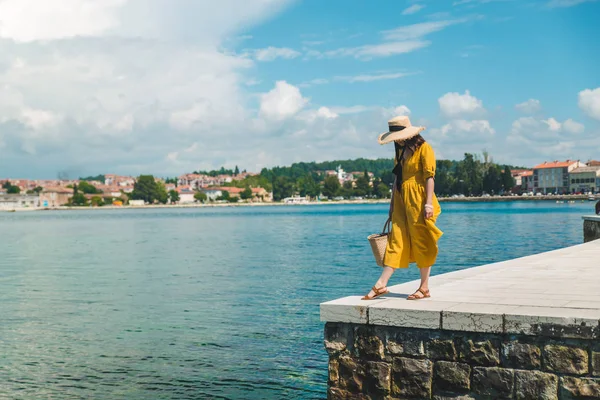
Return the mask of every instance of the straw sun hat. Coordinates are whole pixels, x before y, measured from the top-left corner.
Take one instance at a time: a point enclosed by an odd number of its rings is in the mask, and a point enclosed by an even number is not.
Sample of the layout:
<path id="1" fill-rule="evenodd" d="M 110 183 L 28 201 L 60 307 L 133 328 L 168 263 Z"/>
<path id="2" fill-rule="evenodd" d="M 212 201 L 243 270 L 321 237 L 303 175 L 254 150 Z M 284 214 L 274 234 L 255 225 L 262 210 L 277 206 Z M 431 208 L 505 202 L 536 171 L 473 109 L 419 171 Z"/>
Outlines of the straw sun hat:
<path id="1" fill-rule="evenodd" d="M 406 116 L 397 116 L 388 121 L 389 131 L 379 135 L 378 140 L 379 144 L 383 145 L 399 140 L 405 140 L 415 136 L 424 130 L 425 130 L 425 127 L 416 126 L 412 126 L 408 117 Z"/>

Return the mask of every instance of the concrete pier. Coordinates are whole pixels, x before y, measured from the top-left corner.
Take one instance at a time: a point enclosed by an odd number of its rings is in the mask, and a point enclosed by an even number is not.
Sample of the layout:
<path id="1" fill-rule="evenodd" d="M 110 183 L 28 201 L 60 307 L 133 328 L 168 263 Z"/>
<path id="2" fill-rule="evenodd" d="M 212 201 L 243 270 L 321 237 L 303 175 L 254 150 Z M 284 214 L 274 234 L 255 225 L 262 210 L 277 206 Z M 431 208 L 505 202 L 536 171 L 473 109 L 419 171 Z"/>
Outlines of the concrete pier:
<path id="1" fill-rule="evenodd" d="M 321 320 L 325 322 L 325 346 L 330 355 L 329 398 L 392 399 L 600 399 L 600 240 L 580 245 L 517 259 L 454 272 L 432 277 L 430 283 L 432 298 L 407 302 L 406 297 L 418 287 L 418 280 L 390 287 L 390 294 L 371 301 L 362 301 L 359 296 L 351 296 L 321 304 Z"/>
<path id="2" fill-rule="evenodd" d="M 591 216 L 583 216 L 584 224 L 584 242 L 588 242 L 594 240 L 600 239 L 600 215 L 595 215 Z"/>

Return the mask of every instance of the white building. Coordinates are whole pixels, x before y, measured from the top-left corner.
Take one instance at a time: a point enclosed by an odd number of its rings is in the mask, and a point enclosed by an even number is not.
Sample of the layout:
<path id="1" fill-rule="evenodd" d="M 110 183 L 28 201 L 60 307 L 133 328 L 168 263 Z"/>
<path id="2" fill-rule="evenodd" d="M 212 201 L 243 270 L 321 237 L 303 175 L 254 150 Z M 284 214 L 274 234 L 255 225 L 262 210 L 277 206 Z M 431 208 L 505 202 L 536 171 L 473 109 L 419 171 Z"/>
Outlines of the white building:
<path id="1" fill-rule="evenodd" d="M 5 194 L 0 196 L 0 210 L 13 210 L 27 208 L 36 208 L 40 207 L 40 199 L 38 195 Z"/>
<path id="2" fill-rule="evenodd" d="M 545 194 L 549 193 L 564 194 L 569 193 L 570 191 L 569 173 L 575 169 L 586 165 L 579 161 L 569 160 L 562 162 L 557 161 L 551 162 L 545 162 L 533 168 L 533 179 L 535 192 L 539 192 Z"/>
<path id="3" fill-rule="evenodd" d="M 218 197 L 222 196 L 222 191 L 218 189 L 202 189 L 202 192 L 206 194 L 208 200 L 215 201 Z"/>

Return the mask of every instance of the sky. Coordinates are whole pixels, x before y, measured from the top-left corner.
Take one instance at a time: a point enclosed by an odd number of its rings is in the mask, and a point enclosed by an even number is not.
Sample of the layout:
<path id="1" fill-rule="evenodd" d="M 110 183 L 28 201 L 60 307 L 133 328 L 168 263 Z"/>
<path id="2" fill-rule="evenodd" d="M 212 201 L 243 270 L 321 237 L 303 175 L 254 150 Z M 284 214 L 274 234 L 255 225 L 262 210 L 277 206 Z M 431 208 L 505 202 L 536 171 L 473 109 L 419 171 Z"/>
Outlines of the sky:
<path id="1" fill-rule="evenodd" d="M 149 173 L 164 177 L 224 166 L 258 172 L 265 167 L 282 166 L 301 161 L 393 157 L 393 148 L 377 144 L 377 135 L 387 130 L 387 120 L 397 115 L 409 115 L 412 124 L 427 127 L 423 134 L 440 159 L 462 159 L 465 152 L 480 153 L 486 149 L 497 163 L 530 167 L 547 160 L 600 159 L 600 53 L 596 39 L 600 36 L 600 0 L 220 0 L 0 0 L 0 177 L 38 179 L 72 178 L 107 173 L 130 175 Z"/>

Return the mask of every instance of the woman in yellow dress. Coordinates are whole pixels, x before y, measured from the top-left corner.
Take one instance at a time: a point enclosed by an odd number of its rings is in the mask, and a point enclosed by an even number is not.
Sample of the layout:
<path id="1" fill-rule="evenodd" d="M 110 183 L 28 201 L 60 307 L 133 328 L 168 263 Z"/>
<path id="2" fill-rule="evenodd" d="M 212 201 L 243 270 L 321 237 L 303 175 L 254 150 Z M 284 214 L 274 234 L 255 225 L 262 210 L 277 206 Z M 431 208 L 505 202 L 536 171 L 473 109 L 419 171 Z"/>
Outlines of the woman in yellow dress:
<path id="1" fill-rule="evenodd" d="M 383 271 L 377 282 L 362 300 L 371 300 L 389 292 L 387 284 L 394 271 L 399 268 L 408 268 L 410 263 L 416 263 L 420 271 L 421 280 L 420 285 L 416 292 L 408 296 L 407 300 L 416 300 L 430 297 L 428 281 L 431 269 L 435 263 L 438 253 L 437 241 L 444 233 L 434 224 L 442 210 L 434 193 L 434 183 L 436 164 L 433 148 L 419 134 L 426 128 L 412 126 L 408 117 L 400 116 L 388 121 L 389 131 L 379 136 L 378 140 L 380 144 L 394 143 L 396 152 L 394 173 L 396 178 L 393 189 L 392 208 L 392 226 L 385 254 Z"/>

